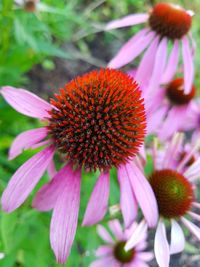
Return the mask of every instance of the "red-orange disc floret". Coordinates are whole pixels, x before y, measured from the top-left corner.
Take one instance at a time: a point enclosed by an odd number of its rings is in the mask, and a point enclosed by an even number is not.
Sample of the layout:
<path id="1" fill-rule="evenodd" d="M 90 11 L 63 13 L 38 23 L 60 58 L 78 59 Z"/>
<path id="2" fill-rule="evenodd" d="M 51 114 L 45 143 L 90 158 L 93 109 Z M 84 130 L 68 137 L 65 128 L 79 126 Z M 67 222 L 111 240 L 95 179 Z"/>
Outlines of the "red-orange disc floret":
<path id="1" fill-rule="evenodd" d="M 182 78 L 178 78 L 170 82 L 166 88 L 166 92 L 168 99 L 173 103 L 171 104 L 180 105 L 184 105 L 189 103 L 195 96 L 195 94 L 196 90 L 194 85 L 193 85 L 191 90 L 190 93 L 186 94 L 184 94 L 184 79 Z"/>
<path id="2" fill-rule="evenodd" d="M 49 121 L 49 133 L 52 137 L 58 150 L 64 154 L 67 160 L 73 161 L 75 165 L 82 166 L 87 170 L 107 170 L 114 166 L 118 166 L 134 156 L 137 152 L 144 139 L 146 126 L 146 120 L 143 99 L 141 99 L 141 93 L 137 84 L 132 78 L 118 70 L 104 69 L 93 71 L 77 78 L 66 84 L 65 88 L 60 89 L 60 94 L 55 95 L 56 99 L 51 101 L 51 104 L 56 107 L 50 111 L 51 118 Z"/>
<path id="3" fill-rule="evenodd" d="M 192 17 L 191 13 L 187 11 L 180 7 L 180 6 L 168 3 L 159 3 L 154 6 L 154 7 L 151 12 L 149 20 L 149 24 L 152 29 L 162 37 L 166 37 L 170 39 L 180 39 L 185 35 L 187 34 L 191 27 L 192 23 Z"/>
<path id="4" fill-rule="evenodd" d="M 158 205 L 160 215 L 166 218 L 178 218 L 186 214 L 190 210 L 194 198 L 194 194 L 193 190 L 192 185 L 183 175 L 173 170 L 167 169 L 162 170 L 154 171 L 150 178 L 150 183 L 155 194 Z"/>

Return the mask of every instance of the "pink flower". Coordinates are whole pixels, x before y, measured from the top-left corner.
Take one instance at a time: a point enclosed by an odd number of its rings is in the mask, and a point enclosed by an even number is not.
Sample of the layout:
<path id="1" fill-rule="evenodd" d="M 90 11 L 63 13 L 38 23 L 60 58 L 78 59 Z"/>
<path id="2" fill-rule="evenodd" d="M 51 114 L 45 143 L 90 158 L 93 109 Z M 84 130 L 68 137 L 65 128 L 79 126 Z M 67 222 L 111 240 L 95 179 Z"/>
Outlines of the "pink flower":
<path id="1" fill-rule="evenodd" d="M 155 144 L 152 151 L 153 161 L 153 166 L 154 168 L 150 176 L 149 181 L 155 194 L 157 200 L 160 217 L 155 236 L 154 249 L 157 262 L 160 267 L 169 267 L 170 254 L 175 254 L 184 250 L 185 243 L 185 239 L 183 231 L 178 221 L 180 221 L 184 226 L 188 228 L 193 235 L 200 241 L 200 228 L 189 220 L 188 216 L 195 220 L 200 221 L 200 215 L 192 209 L 200 209 L 200 203 L 195 202 L 195 188 L 196 190 L 195 182 L 200 176 L 200 158 L 194 161 L 190 161 L 192 158 L 195 152 L 199 147 L 199 143 L 194 144 L 189 151 L 181 158 L 179 156 L 179 164 L 177 160 L 183 140 L 183 135 L 179 134 L 176 134 L 168 145 L 161 157 L 158 149 Z M 166 235 L 166 227 L 165 222 L 167 221 L 171 222 L 171 235 L 170 244 Z M 132 239 L 130 239 L 125 247 L 130 250 L 132 246 Z M 174 164 L 175 160 L 177 164 Z"/>
<path id="2" fill-rule="evenodd" d="M 106 244 L 107 245 L 100 246 L 96 251 L 96 257 L 101 257 L 89 265 L 92 267 L 103 267 L 107 266 L 118 267 L 125 267 L 129 266 L 140 267 L 145 266 L 143 267 L 148 267 L 147 262 L 153 260 L 153 254 L 150 252 L 145 252 L 147 245 L 147 229 L 146 225 L 143 220 L 139 225 L 135 221 L 130 229 L 123 230 L 118 220 L 113 220 L 108 223 L 109 228 L 113 235 L 113 236 L 102 226 L 98 224 L 97 230 L 99 235 Z M 131 237 L 129 236 L 134 236 L 134 246 L 130 250 L 126 251 L 125 248 L 126 241 Z"/>
<path id="3" fill-rule="evenodd" d="M 7 86 L 1 89 L 1 93 L 8 103 L 19 112 L 25 115 L 39 119 L 45 122 L 45 126 L 37 129 L 33 129 L 22 133 L 14 140 L 9 152 L 9 158 L 12 159 L 21 154 L 24 149 L 46 146 L 43 150 L 36 154 L 21 166 L 12 177 L 2 196 L 2 206 L 4 211 L 12 212 L 23 203 L 47 169 L 52 177 L 52 180 L 41 188 L 33 201 L 33 207 L 41 211 L 53 210 L 50 233 L 51 246 L 56 256 L 58 263 L 64 263 L 68 257 L 75 235 L 77 225 L 80 201 L 81 171 L 82 167 L 87 171 L 100 169 L 100 173 L 91 196 L 84 216 L 83 225 L 90 225 L 96 223 L 103 218 L 107 210 L 110 186 L 109 179 L 109 171 L 111 167 L 117 167 L 121 190 L 121 202 L 126 203 L 130 194 L 134 199 L 134 207 L 129 206 L 125 212 L 128 223 L 132 222 L 136 210 L 137 202 L 141 206 L 148 224 L 153 227 L 157 222 L 156 201 L 152 189 L 146 180 L 139 176 L 131 177 L 136 171 L 129 162 L 138 151 L 140 146 L 143 142 L 146 127 L 144 106 L 140 91 L 136 83 L 127 75 L 117 70 L 103 69 L 99 71 L 93 71 L 75 79 L 66 85 L 65 89 L 60 89 L 60 93 L 53 98 L 50 104 L 28 91 Z M 57 174 L 52 162 L 55 151 L 59 151 L 67 161 L 65 165 Z M 146 201 L 139 194 L 144 192 L 147 196 L 150 205 L 156 208 L 151 211 L 145 206 Z M 132 211 L 134 215 L 128 214 Z"/>
<path id="4" fill-rule="evenodd" d="M 187 95 L 190 91 L 192 86 L 194 75 L 193 57 L 194 47 L 194 41 L 189 33 L 192 23 L 193 12 L 184 10 L 183 8 L 177 5 L 166 3 L 157 3 L 149 13 L 137 14 L 129 15 L 121 19 L 113 21 L 107 24 L 106 29 L 107 30 L 136 25 L 142 23 L 147 23 L 147 25 L 134 36 L 122 47 L 114 58 L 110 62 L 108 66 L 112 68 L 119 68 L 129 63 L 144 52 L 144 55 L 139 65 L 136 75 L 136 80 L 143 85 L 146 80 L 146 93 L 150 94 L 161 84 L 166 83 L 172 80 L 178 68 L 179 63 L 183 60 L 184 80 L 184 91 Z M 180 44 L 182 47 L 182 58 L 179 56 L 180 52 Z M 168 57 L 168 49 L 172 44 L 172 48 Z"/>

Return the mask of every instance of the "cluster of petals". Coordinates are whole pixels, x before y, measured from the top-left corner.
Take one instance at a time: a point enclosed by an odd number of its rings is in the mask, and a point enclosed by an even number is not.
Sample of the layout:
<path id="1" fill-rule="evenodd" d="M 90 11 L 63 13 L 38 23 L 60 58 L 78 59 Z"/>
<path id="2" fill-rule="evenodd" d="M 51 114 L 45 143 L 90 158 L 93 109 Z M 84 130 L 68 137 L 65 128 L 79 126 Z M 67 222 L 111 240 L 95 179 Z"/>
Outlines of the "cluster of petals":
<path id="1" fill-rule="evenodd" d="M 146 267 L 150 266 L 146 263 L 153 259 L 153 253 L 144 251 L 147 247 L 147 227 L 143 220 L 139 225 L 135 221 L 131 227 L 125 230 L 124 231 L 119 221 L 116 218 L 115 220 L 109 221 L 108 225 L 110 232 L 102 225 L 97 225 L 97 232 L 101 238 L 106 244 L 99 247 L 96 251 L 96 255 L 98 259 L 91 263 L 89 267 L 102 267 L 106 266 L 119 267 Z M 116 259 L 115 252 L 115 248 L 118 243 L 121 242 L 127 243 L 126 242 L 130 237 L 130 236 L 134 237 L 134 246 L 131 247 L 134 249 L 134 255 L 132 259 L 127 263 L 123 263 Z"/>

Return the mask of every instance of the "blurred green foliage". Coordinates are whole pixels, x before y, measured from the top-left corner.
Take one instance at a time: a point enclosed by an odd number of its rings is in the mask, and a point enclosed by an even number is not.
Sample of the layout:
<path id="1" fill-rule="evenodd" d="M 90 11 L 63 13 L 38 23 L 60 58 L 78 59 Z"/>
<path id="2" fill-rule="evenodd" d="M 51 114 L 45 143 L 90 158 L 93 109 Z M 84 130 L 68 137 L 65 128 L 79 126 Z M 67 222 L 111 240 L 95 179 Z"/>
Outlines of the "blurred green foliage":
<path id="1" fill-rule="evenodd" d="M 94 1 L 84 0 L 45 0 L 40 3 L 35 12 L 28 12 L 21 6 L 17 5 L 11 0 L 0 0 L 0 85 L 26 86 L 30 82 L 26 75 L 35 65 L 40 63 L 46 70 L 53 70 L 55 57 L 73 61 L 80 59 L 98 66 L 106 63 L 99 58 L 92 57 L 88 43 L 96 39 L 99 43 L 98 32 L 102 31 L 103 24 L 110 20 L 115 19 L 130 13 L 145 11 L 158 1 L 132 0 L 121 1 L 111 0 L 98 0 Z M 0 213 L 0 251 L 6 255 L 0 262 L 0 267 L 50 267 L 57 266 L 49 242 L 49 227 L 51 212 L 41 213 L 31 208 L 31 201 L 34 194 L 42 184 L 49 180 L 46 174 L 32 194 L 21 208 L 11 214 Z M 2 192 L 11 176 L 20 165 L 33 155 L 35 151 L 27 151 L 12 161 L 7 160 L 8 150 L 12 141 L 19 132 L 41 126 L 37 121 L 19 114 L 6 104 L 0 96 L 0 192 Z M 85 228 L 80 227 L 86 205 L 97 176 L 96 174 L 84 174 L 82 180 L 81 203 L 78 232 L 66 267 L 87 267 L 94 258 L 94 250 L 100 244 L 100 240 L 95 231 L 95 227 Z M 197 48 L 200 46 L 200 27 L 198 18 L 200 9 L 199 0 L 189 1 L 173 0 L 172 2 L 182 4 L 186 7 L 194 10 L 197 14 L 194 19 L 193 28 L 194 36 L 197 42 Z M 137 29 L 133 28 L 101 35 L 102 41 L 108 46 L 117 39 L 124 43 Z M 115 171 L 112 170 L 110 206 L 119 202 L 119 191 Z M 196 70 L 200 68 L 200 51 L 197 49 Z M 75 49 L 70 50 L 65 48 L 65 44 L 73 44 Z M 197 89 L 200 85 L 200 79 L 197 74 L 196 81 Z M 194 247 L 189 246 L 190 253 L 195 253 Z M 147 173 L 152 168 L 151 163 L 147 168 Z M 107 214 L 105 221 L 112 216 Z"/>

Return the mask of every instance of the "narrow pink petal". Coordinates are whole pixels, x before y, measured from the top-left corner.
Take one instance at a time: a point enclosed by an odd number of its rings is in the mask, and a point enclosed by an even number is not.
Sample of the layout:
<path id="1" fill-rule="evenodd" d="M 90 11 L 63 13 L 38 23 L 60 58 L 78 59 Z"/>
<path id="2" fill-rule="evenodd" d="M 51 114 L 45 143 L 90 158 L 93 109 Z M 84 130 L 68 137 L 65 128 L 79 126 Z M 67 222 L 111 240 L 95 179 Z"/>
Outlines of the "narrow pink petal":
<path id="1" fill-rule="evenodd" d="M 138 253 L 137 254 L 137 258 L 138 258 L 144 261 L 148 261 L 147 262 L 152 260 L 154 257 L 153 253 L 151 252 L 140 252 Z"/>
<path id="2" fill-rule="evenodd" d="M 197 160 L 184 172 L 184 176 L 185 176 L 189 179 L 187 180 L 194 181 L 200 177 L 200 158 L 197 159 L 199 160 Z"/>
<path id="3" fill-rule="evenodd" d="M 8 103 L 15 109 L 19 112 L 25 115 L 36 118 L 43 119 L 51 117 L 48 113 L 48 111 L 52 109 L 51 105 L 47 102 L 40 98 L 34 94 L 29 92 L 29 91 L 22 89 L 17 89 L 13 87 L 8 86 L 4 86 L 0 91 L 3 96 Z"/>
<path id="4" fill-rule="evenodd" d="M 88 266 L 91 267 L 104 267 L 108 266 L 115 267 L 115 265 L 113 265 L 114 258 L 112 257 L 114 256 L 107 256 L 101 259 L 99 259 L 93 262 Z M 118 267 L 117 265 L 116 267 Z"/>
<path id="5" fill-rule="evenodd" d="M 200 241 L 200 228 L 198 227 L 190 221 L 183 217 L 182 216 L 181 220 L 184 224 L 196 238 Z"/>
<path id="6" fill-rule="evenodd" d="M 156 133 L 160 128 L 161 127 L 161 123 L 163 122 L 166 115 L 167 109 L 168 109 L 167 105 L 164 105 L 155 111 L 151 113 L 147 114 L 147 130 L 148 134 Z"/>
<path id="7" fill-rule="evenodd" d="M 175 220 L 171 220 L 171 239 L 170 250 L 170 254 L 174 254 L 179 253 L 183 251 L 185 246 L 185 239 L 184 234 L 180 226 Z"/>
<path id="8" fill-rule="evenodd" d="M 132 190 L 128 175 L 126 169 L 122 166 L 118 168 L 118 179 L 120 187 L 120 206 L 122 213 L 125 225 L 126 228 L 130 226 L 131 224 L 135 219 L 137 215 L 138 207 L 135 197 Z"/>
<path id="9" fill-rule="evenodd" d="M 109 173 L 107 172 L 103 172 L 99 177 L 96 183 L 92 193 L 89 200 L 84 217 L 82 225 L 86 226 L 92 225 L 100 221 L 105 216 L 108 206 L 109 194 L 110 188 Z"/>
<path id="10" fill-rule="evenodd" d="M 37 193 L 34 199 L 33 200 L 32 206 L 38 210 L 43 211 L 47 211 L 53 208 L 54 208 L 56 202 L 58 197 L 61 193 L 63 189 L 63 188 L 68 182 L 68 173 L 70 173 L 72 168 L 71 164 L 68 164 L 60 170 L 51 181 L 43 186 Z"/>
<path id="11" fill-rule="evenodd" d="M 31 148 L 32 148 L 32 146 L 39 142 L 47 136 L 48 132 L 46 127 L 44 127 L 42 128 L 34 129 L 26 131 L 18 135 L 13 142 L 9 151 L 9 158 L 10 160 L 14 158 L 23 152 L 23 150 L 25 150 Z"/>
<path id="12" fill-rule="evenodd" d="M 144 220 L 139 224 L 138 225 L 131 235 L 130 239 L 127 242 L 125 246 L 125 250 L 127 251 L 133 248 L 139 243 L 140 243 L 141 240 L 144 240 L 147 234 L 147 225 L 145 221 Z"/>
<path id="13" fill-rule="evenodd" d="M 50 178 L 53 178 L 56 174 L 57 173 L 55 165 L 54 160 L 52 159 L 49 164 L 47 168 L 47 171 Z"/>
<path id="14" fill-rule="evenodd" d="M 193 212 L 188 212 L 189 215 L 195 220 L 196 220 L 200 221 L 200 215 Z"/>
<path id="15" fill-rule="evenodd" d="M 112 246 L 104 245 L 105 246 L 100 246 L 96 251 L 96 253 L 95 253 L 97 257 L 103 256 L 107 255 L 112 254 L 113 250 L 113 247 Z"/>
<path id="16" fill-rule="evenodd" d="M 166 68 L 163 74 L 161 79 L 161 83 L 165 84 L 171 81 L 176 73 L 178 67 L 179 57 L 179 41 L 177 40 L 175 40 L 173 46 Z"/>
<path id="17" fill-rule="evenodd" d="M 156 230 L 154 247 L 155 255 L 159 267 L 169 267 L 170 256 L 169 245 L 167 240 L 166 231 L 164 223 L 160 220 L 158 224 L 157 230 Z"/>
<path id="18" fill-rule="evenodd" d="M 145 52 L 140 63 L 135 76 L 135 79 L 141 86 L 142 84 L 145 92 L 146 85 L 145 87 L 146 84 L 149 80 L 152 73 L 152 71 L 154 64 L 156 54 L 158 45 L 159 39 L 160 38 L 156 37 L 155 38 Z"/>
<path id="19" fill-rule="evenodd" d="M 149 227 L 153 227 L 157 224 L 158 218 L 158 209 L 156 200 L 152 189 L 147 179 L 142 172 L 136 165 L 134 162 L 129 162 L 131 163 L 127 163 L 124 167 L 125 168 L 131 184 L 132 185 L 132 189 L 137 200 L 141 208 L 145 218 L 149 226 Z"/>
<path id="20" fill-rule="evenodd" d="M 123 230 L 121 225 L 119 221 L 120 220 L 115 219 L 108 222 L 109 226 L 109 227 L 112 232 L 118 241 L 119 240 L 123 240 L 124 236 Z"/>
<path id="21" fill-rule="evenodd" d="M 194 202 L 192 203 L 193 207 L 200 209 L 200 203 Z"/>
<path id="22" fill-rule="evenodd" d="M 35 155 L 23 164 L 15 173 L 9 182 L 3 194 L 2 199 L 1 198 L 3 210 L 7 212 L 11 212 L 20 206 L 25 200 L 38 182 L 41 177 L 46 169 L 49 163 L 53 156 L 54 152 L 54 147 L 50 146 Z"/>
<path id="23" fill-rule="evenodd" d="M 62 193 L 58 197 L 53 211 L 50 228 L 50 238 L 51 246 L 55 254 L 58 263 L 63 264 L 65 263 L 70 252 L 72 244 L 74 240 L 75 235 L 78 221 L 78 217 L 80 202 L 80 190 L 81 174 L 81 170 L 79 169 L 75 171 L 71 169 L 68 173 L 68 181 L 64 187 Z"/>
<path id="24" fill-rule="evenodd" d="M 142 53 L 144 49 L 148 46 L 155 34 L 154 32 L 149 32 L 147 35 L 148 29 L 144 29 L 131 38 L 119 51 L 117 54 L 111 61 L 108 65 L 109 68 L 119 68 L 129 63 L 133 60 L 140 54 Z"/>
<path id="25" fill-rule="evenodd" d="M 100 237 L 106 242 L 112 244 L 114 243 L 113 239 L 106 229 L 101 225 L 98 225 L 97 228 L 97 232 Z"/>
<path id="26" fill-rule="evenodd" d="M 160 43 L 158 47 L 155 59 L 155 62 L 152 75 L 150 81 L 149 80 L 149 85 L 147 90 L 149 95 L 153 93 L 158 87 L 159 86 L 161 77 L 164 71 L 167 57 L 167 39 L 165 38 L 163 38 Z"/>
<path id="27" fill-rule="evenodd" d="M 190 90 L 191 91 L 194 78 L 194 68 L 192 55 L 191 50 L 189 44 L 189 42 L 186 36 L 182 39 L 182 53 L 183 57 L 184 73 L 184 90 L 185 94 L 189 94 Z"/>
<path id="28" fill-rule="evenodd" d="M 146 263 L 138 259 L 136 259 L 132 262 L 134 263 L 131 263 L 127 266 L 125 267 L 148 267 L 150 266 Z"/>
<path id="29" fill-rule="evenodd" d="M 135 25 L 146 22 L 148 20 L 149 16 L 147 13 L 143 13 L 139 14 L 134 14 L 126 16 L 120 19 L 115 20 L 110 22 L 106 25 L 105 30 L 109 30 L 118 28 L 130 26 Z"/>

